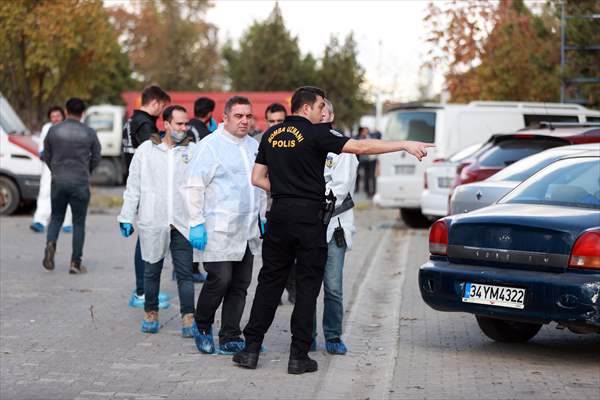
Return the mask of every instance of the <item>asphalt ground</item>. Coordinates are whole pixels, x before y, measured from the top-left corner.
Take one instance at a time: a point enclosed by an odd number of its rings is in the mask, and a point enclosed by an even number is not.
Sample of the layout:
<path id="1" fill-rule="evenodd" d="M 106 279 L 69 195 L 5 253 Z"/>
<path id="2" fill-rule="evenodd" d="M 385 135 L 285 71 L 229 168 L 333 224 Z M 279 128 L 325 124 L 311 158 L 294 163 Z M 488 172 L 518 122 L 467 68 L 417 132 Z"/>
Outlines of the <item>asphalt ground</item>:
<path id="1" fill-rule="evenodd" d="M 71 235 L 60 234 L 55 272 L 44 271 L 41 266 L 45 236 L 29 231 L 31 216 L 26 214 L 0 218 L 0 399 L 315 399 L 600 399 L 600 335 L 576 335 L 547 325 L 529 344 L 495 344 L 480 333 L 473 315 L 432 311 L 422 302 L 417 285 L 418 268 L 427 258 L 427 231 L 408 229 L 396 219 L 396 211 L 373 208 L 368 201 L 360 200 L 356 212 L 358 229 L 353 250 L 347 254 L 344 281 L 345 320 L 343 337 L 350 351 L 345 357 L 326 354 L 321 333 L 318 351 L 310 355 L 319 362 L 319 372 L 294 377 L 286 373 L 290 337 L 289 326 L 292 305 L 281 305 L 265 341 L 267 352 L 261 356 L 257 370 L 235 368 L 229 356 L 199 354 L 192 339 L 181 339 L 176 285 L 170 278 L 172 266 L 167 261 L 162 278 L 162 290 L 173 296 L 171 308 L 160 311 L 161 331 L 154 336 L 138 332 L 143 311 L 126 306 L 134 284 L 133 261 L 134 238 L 122 239 L 116 222 L 121 188 L 96 189 L 88 218 L 84 263 L 90 272 L 80 276 L 67 275 Z M 242 325 L 247 319 L 261 262 L 257 259 Z M 220 309 L 214 325 L 220 324 Z M 202 285 L 196 285 L 197 296 Z"/>

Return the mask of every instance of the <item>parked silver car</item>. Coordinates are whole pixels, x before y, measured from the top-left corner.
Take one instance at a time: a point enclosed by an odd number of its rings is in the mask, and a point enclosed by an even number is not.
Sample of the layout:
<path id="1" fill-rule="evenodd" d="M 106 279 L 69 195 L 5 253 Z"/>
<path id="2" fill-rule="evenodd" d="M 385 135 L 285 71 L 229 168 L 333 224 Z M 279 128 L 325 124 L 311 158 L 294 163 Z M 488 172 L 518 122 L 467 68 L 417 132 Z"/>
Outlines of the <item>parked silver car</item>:
<path id="1" fill-rule="evenodd" d="M 521 160 L 505 168 L 494 175 L 483 181 L 458 186 L 453 193 L 450 202 L 450 215 L 469 212 L 493 204 L 513 189 L 523 181 L 556 160 L 586 153 L 593 155 L 600 155 L 600 143 L 556 147 L 531 156 Z"/>

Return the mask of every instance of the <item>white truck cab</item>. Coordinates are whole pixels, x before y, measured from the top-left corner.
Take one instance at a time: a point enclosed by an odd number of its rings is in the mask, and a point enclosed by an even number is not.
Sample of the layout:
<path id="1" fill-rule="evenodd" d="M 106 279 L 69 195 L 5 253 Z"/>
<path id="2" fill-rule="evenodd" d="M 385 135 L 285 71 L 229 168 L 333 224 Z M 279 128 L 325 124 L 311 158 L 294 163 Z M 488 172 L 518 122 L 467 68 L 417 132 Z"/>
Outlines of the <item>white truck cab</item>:
<path id="1" fill-rule="evenodd" d="M 413 140 L 433 143 L 437 146 L 429 150 L 429 154 L 421 162 L 404 152 L 379 155 L 380 173 L 377 179 L 377 192 L 374 197 L 375 204 L 385 208 L 399 208 L 404 222 L 411 227 L 421 227 L 427 225 L 428 221 L 421 212 L 421 193 L 424 187 L 424 172 L 434 162 L 445 159 L 462 149 L 474 144 L 486 141 L 492 134 L 512 131 L 544 121 L 559 122 L 582 122 L 597 121 L 600 117 L 600 113 L 575 104 L 548 103 L 475 101 L 468 104 L 445 104 L 427 103 L 398 107 L 387 112 L 387 124 L 383 134 L 383 139 L 392 140 Z"/>

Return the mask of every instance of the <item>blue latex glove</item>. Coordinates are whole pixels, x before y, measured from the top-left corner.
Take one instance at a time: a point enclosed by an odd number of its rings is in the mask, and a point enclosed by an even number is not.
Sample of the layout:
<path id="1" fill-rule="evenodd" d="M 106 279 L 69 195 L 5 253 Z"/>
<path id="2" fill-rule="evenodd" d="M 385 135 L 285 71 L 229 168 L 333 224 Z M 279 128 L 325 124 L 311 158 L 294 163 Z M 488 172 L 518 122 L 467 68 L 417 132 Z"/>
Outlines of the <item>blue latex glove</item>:
<path id="1" fill-rule="evenodd" d="M 267 221 L 261 219 L 260 224 L 261 231 L 263 235 L 266 233 L 266 227 Z"/>
<path id="2" fill-rule="evenodd" d="M 120 227 L 121 235 L 126 238 L 130 236 L 134 231 L 133 225 L 129 223 L 120 223 Z"/>
<path id="3" fill-rule="evenodd" d="M 200 224 L 190 228 L 190 242 L 193 248 L 200 250 L 204 250 L 207 243 L 207 232 L 204 224 Z"/>

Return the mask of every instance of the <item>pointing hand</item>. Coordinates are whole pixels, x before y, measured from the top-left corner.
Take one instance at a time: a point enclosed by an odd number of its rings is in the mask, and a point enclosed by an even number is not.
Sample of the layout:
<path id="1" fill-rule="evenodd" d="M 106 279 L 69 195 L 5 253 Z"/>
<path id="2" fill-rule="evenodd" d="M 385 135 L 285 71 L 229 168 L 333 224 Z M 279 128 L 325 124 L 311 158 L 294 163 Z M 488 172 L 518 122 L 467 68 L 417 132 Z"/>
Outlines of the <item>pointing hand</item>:
<path id="1" fill-rule="evenodd" d="M 427 148 L 434 147 L 436 144 L 413 141 L 405 141 L 405 151 L 414 156 L 420 161 L 427 155 Z"/>

